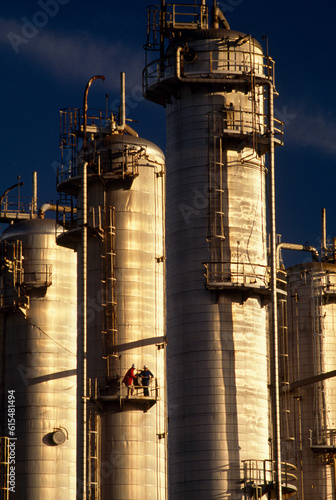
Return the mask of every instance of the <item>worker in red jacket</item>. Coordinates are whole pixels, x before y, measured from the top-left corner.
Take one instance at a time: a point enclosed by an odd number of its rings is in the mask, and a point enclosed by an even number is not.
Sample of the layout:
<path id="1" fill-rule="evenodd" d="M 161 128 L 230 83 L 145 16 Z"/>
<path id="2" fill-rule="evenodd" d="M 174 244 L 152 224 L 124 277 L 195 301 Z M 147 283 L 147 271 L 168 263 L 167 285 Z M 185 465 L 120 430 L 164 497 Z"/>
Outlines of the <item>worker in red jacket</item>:
<path id="1" fill-rule="evenodd" d="M 123 382 L 126 385 L 127 389 L 127 397 L 129 398 L 130 395 L 133 395 L 134 389 L 134 382 L 136 375 L 136 368 L 135 364 L 132 364 L 132 366 L 127 372 L 124 377 Z"/>

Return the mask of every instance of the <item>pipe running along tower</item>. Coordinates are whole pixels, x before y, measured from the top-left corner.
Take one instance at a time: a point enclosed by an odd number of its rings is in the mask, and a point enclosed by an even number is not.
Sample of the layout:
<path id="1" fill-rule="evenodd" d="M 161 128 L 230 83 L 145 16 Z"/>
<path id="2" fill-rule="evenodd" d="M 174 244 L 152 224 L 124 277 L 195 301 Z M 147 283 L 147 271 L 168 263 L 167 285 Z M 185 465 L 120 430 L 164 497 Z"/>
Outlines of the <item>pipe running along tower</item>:
<path id="1" fill-rule="evenodd" d="M 58 239 L 59 244 L 76 249 L 78 253 L 79 327 L 78 354 L 79 376 L 78 413 L 80 417 L 78 429 L 78 478 L 81 488 L 77 497 L 99 500 L 119 500 L 153 498 L 167 500 L 167 444 L 165 382 L 165 252 L 164 209 L 165 175 L 164 156 L 161 150 L 151 142 L 143 139 L 125 122 L 125 76 L 121 74 L 121 105 L 118 119 L 114 114 L 89 109 L 87 103 L 89 88 L 95 79 L 105 79 L 99 75 L 89 81 L 84 94 L 83 109 L 61 110 L 61 141 L 64 160 L 58 174 L 58 189 L 63 206 L 77 206 L 77 215 L 73 209 L 59 215 L 58 223 L 65 229 Z M 132 365 L 136 366 L 136 373 L 147 365 L 153 377 L 147 391 L 134 380 L 135 388 L 128 393 L 123 381 L 124 376 Z"/>
<path id="2" fill-rule="evenodd" d="M 214 1 L 211 13 L 205 1 L 180 4 L 162 1 L 159 7 L 148 7 L 147 62 L 142 76 L 145 98 L 166 107 L 167 147 L 167 305 L 170 496 L 175 499 L 202 499 L 217 498 L 221 495 L 237 498 L 264 498 L 272 490 L 281 498 L 283 492 L 291 488 L 282 478 L 281 464 L 277 370 L 277 339 L 268 332 L 267 304 L 271 298 L 272 282 L 276 282 L 275 260 L 270 272 L 267 248 L 266 215 L 266 169 L 265 156 L 269 156 L 270 188 L 274 202 L 274 146 L 283 144 L 281 125 L 273 117 L 274 63 L 252 36 L 232 30 Z M 274 203 L 271 209 L 272 232 L 275 236 Z M 156 52 L 160 56 L 153 61 L 150 55 Z"/>

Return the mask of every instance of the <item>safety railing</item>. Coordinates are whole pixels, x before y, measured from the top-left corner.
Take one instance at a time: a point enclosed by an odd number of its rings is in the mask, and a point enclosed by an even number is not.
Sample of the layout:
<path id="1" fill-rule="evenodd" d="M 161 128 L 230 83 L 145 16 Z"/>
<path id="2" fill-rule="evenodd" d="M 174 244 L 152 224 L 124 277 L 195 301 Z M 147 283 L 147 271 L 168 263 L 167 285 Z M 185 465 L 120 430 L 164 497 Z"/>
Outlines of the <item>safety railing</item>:
<path id="1" fill-rule="evenodd" d="M 19 219 L 27 220 L 34 216 L 34 208 L 32 198 L 28 197 L 20 197 L 10 196 L 6 195 L 1 201 L 0 208 L 0 222 L 6 222 L 10 220 Z"/>
<path id="2" fill-rule="evenodd" d="M 182 49 L 177 55 L 170 55 L 155 60 L 146 65 L 143 72 L 143 81 L 144 93 L 152 86 L 156 85 L 160 82 L 176 77 L 188 78 L 191 82 L 200 78 L 211 77 L 215 83 L 217 79 L 221 79 L 234 76 L 249 77 L 253 76 L 272 81 L 274 80 L 275 62 L 271 58 L 259 53 L 253 53 L 251 58 L 251 54 L 249 50 L 238 49 L 224 45 L 217 50 L 197 51 L 197 56 L 193 62 L 185 62 Z"/>
<path id="3" fill-rule="evenodd" d="M 85 120 L 83 109 L 79 108 L 65 108 L 60 111 L 60 147 L 71 147 L 76 146 L 76 137 L 78 137 L 79 132 L 84 133 L 84 125 L 89 132 L 92 129 L 99 132 L 103 132 L 110 131 L 114 120 L 106 116 L 106 111 L 99 109 L 89 109 L 86 118 L 86 124 L 84 124 Z"/>
<path id="4" fill-rule="evenodd" d="M 158 50 L 160 46 L 160 33 L 176 29 L 186 29 L 190 30 L 199 29 L 208 29 L 208 7 L 202 4 L 196 5 L 196 1 L 193 5 L 189 4 L 175 3 L 168 3 L 162 9 L 160 6 L 152 5 L 147 8 L 148 19 L 147 22 L 147 40 L 144 47 L 147 51 Z"/>
<path id="5" fill-rule="evenodd" d="M 157 378 L 153 377 L 150 382 L 149 386 L 143 386 L 140 381 L 135 383 L 130 389 L 122 382 L 123 378 L 124 377 L 116 376 L 115 379 L 110 379 L 108 383 L 104 386 L 99 386 L 97 379 L 89 379 L 89 396 L 92 402 L 95 402 L 100 408 L 106 404 L 117 404 L 122 409 L 129 401 L 137 405 L 145 411 L 146 411 L 155 404 L 160 398 L 160 386 Z"/>
<path id="6" fill-rule="evenodd" d="M 78 167 L 78 155 L 83 146 L 83 139 L 86 134 L 109 134 L 116 125 L 115 119 L 113 115 L 107 117 L 107 112 L 99 109 L 89 109 L 85 118 L 82 108 L 65 108 L 60 111 L 60 145 L 62 153 L 61 165 L 57 168 L 57 183 L 59 184 L 79 175 L 80 171 Z"/>
<path id="7" fill-rule="evenodd" d="M 269 131 L 269 116 L 263 113 L 257 113 L 247 110 L 242 109 L 241 107 L 237 108 L 228 106 L 227 108 L 220 112 L 211 113 L 209 123 L 212 128 L 212 133 L 215 134 L 238 136 L 244 135 L 255 134 L 259 136 L 266 136 Z M 282 143 L 283 139 L 283 122 L 273 117 L 273 122 L 274 138 Z"/>
<path id="8" fill-rule="evenodd" d="M 270 270 L 269 266 L 257 264 L 229 261 L 224 262 L 218 262 L 204 263 L 206 271 L 205 275 L 207 288 L 222 288 L 227 286 L 234 287 L 246 287 L 269 288 L 270 284 Z"/>
<path id="9" fill-rule="evenodd" d="M 1 267 L 0 276 L 0 311 L 8 311 L 27 307 L 29 303 L 29 299 L 21 288 L 23 280 L 23 266 L 22 241 L 18 240 L 14 241 L 5 240 L 0 243 L 0 263 Z"/>
<path id="10" fill-rule="evenodd" d="M 336 429 L 326 429 L 321 431 L 313 430 L 309 430 L 309 441 L 311 449 L 325 449 L 336 450 Z"/>
<path id="11" fill-rule="evenodd" d="M 83 154 L 74 161 L 66 162 L 60 165 L 57 170 L 57 185 L 73 179 L 79 179 L 82 173 L 82 167 L 83 161 L 87 161 L 87 175 L 94 174 L 100 175 L 105 173 L 109 173 L 111 178 L 123 180 L 132 177 L 136 177 L 139 173 L 139 159 L 146 154 L 146 147 L 132 147 L 126 144 L 120 146 L 120 150 L 112 152 L 108 150 L 97 153 L 90 151 L 85 154 Z"/>
<path id="12" fill-rule="evenodd" d="M 29 267 L 29 271 L 23 270 L 23 277 L 22 281 L 21 286 L 25 288 L 31 288 L 44 286 L 49 287 L 52 283 L 52 264 L 37 264 Z"/>
<path id="13" fill-rule="evenodd" d="M 124 385 L 120 379 L 120 398 L 126 398 L 130 397 L 135 398 L 148 398 L 157 400 L 159 395 L 159 387 L 157 378 L 153 377 L 150 382 L 149 386 L 145 386 L 141 384 L 140 377 L 136 377 L 136 380 L 133 386 L 133 391 L 131 395 L 130 393 L 131 391 Z"/>
<path id="14" fill-rule="evenodd" d="M 204 5 L 194 5 L 178 3 L 169 3 L 165 5 L 164 20 L 164 29 L 207 29 L 208 25 L 208 7 Z"/>
<path id="15" fill-rule="evenodd" d="M 260 497 L 274 488 L 276 475 L 275 470 L 274 461 L 270 460 L 243 460 L 241 470 L 241 482 L 244 486 L 244 492 L 250 494 L 253 492 L 261 493 Z M 294 484 L 297 480 L 296 472 L 296 467 L 293 465 L 282 461 L 281 466 L 281 479 L 282 489 L 286 491 L 287 493 L 296 491 L 296 488 Z M 251 498 L 249 495 L 245 498 Z"/>

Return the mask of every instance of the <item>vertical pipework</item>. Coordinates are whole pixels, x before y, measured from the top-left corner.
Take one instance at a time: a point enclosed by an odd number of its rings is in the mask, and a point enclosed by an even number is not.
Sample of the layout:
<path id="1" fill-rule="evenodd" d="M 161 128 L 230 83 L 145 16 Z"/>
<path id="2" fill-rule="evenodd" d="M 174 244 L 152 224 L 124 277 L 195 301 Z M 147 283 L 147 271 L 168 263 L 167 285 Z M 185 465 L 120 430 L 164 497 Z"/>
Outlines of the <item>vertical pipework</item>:
<path id="1" fill-rule="evenodd" d="M 82 213 L 83 220 L 82 235 L 82 261 L 81 263 L 83 276 L 82 291 L 83 316 L 82 329 L 82 374 L 83 378 L 82 383 L 82 430 L 82 434 L 81 438 L 82 446 L 82 472 L 81 470 L 83 485 L 83 498 L 86 498 L 86 472 L 87 462 L 86 457 L 87 425 L 86 420 L 87 406 L 86 402 L 87 394 L 87 311 L 87 163 L 84 160 L 82 170 L 82 196 L 83 200 Z M 98 79 L 105 80 L 105 77 L 101 75 L 96 75 L 89 80 L 86 86 L 83 99 L 83 149 L 85 154 L 86 146 L 86 129 L 87 125 L 88 95 L 90 87 L 94 80 Z"/>
<path id="2" fill-rule="evenodd" d="M 88 95 L 89 90 L 94 80 L 98 79 L 105 80 L 105 77 L 101 75 L 96 75 L 89 80 L 87 84 L 84 92 L 83 103 L 83 136 L 84 134 L 83 141 L 83 147 L 85 150 L 86 144 L 86 137 L 87 117 L 88 105 L 87 101 Z"/>
<path id="3" fill-rule="evenodd" d="M 212 28 L 217 29 L 219 28 L 218 17 L 218 11 L 217 4 L 216 0 L 213 0 L 213 4 L 212 19 Z"/>
<path id="4" fill-rule="evenodd" d="M 32 205 L 32 215 L 36 214 L 37 212 L 37 173 L 35 170 L 32 175 L 32 188 L 33 192 Z"/>
<path id="5" fill-rule="evenodd" d="M 327 251 L 326 238 L 326 209 L 324 208 L 322 208 L 322 239 L 321 244 L 322 250 L 323 250 Z"/>
<path id="6" fill-rule="evenodd" d="M 87 411 L 87 384 L 87 305 L 87 166 L 87 162 L 83 161 L 82 178 L 82 215 L 83 219 L 82 236 L 82 298 L 83 310 L 82 337 L 82 402 L 83 406 L 82 415 L 83 421 L 82 430 L 83 434 L 82 439 L 82 450 L 83 455 L 82 460 L 83 494 L 83 498 L 86 499 L 86 466 L 87 462 L 86 457 Z"/>
<path id="7" fill-rule="evenodd" d="M 270 221 L 271 243 L 271 284 L 272 306 L 272 330 L 273 338 L 272 375 L 273 403 L 272 407 L 273 413 L 274 441 L 275 476 L 276 484 L 276 488 L 277 500 L 282 500 L 281 475 L 281 453 L 280 430 L 280 415 L 279 392 L 278 333 L 277 308 L 277 271 L 276 230 L 275 207 L 275 180 L 274 157 L 274 121 L 273 116 L 274 112 L 273 91 L 273 85 L 270 81 L 268 84 L 269 94 L 268 104 L 269 124 L 269 159 L 270 181 Z"/>
<path id="8" fill-rule="evenodd" d="M 123 128 L 125 127 L 126 121 L 126 100 L 125 79 L 125 73 L 121 71 L 120 78 L 120 88 L 121 92 L 120 99 L 121 104 L 120 106 L 120 110 L 119 125 Z"/>

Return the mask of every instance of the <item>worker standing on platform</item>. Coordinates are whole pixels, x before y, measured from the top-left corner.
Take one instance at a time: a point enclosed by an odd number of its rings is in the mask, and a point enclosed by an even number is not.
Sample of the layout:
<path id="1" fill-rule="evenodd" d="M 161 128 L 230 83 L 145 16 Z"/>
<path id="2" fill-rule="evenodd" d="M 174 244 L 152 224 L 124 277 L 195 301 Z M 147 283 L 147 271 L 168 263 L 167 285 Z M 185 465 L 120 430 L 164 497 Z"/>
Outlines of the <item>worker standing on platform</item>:
<path id="1" fill-rule="evenodd" d="M 149 396 L 149 389 L 148 389 L 150 382 L 151 378 L 155 377 L 153 375 L 148 368 L 147 365 L 144 365 L 144 369 L 140 372 L 140 375 L 142 379 L 142 384 L 144 388 L 144 396 Z"/>
<path id="2" fill-rule="evenodd" d="M 123 382 L 126 385 L 127 389 L 127 397 L 128 399 L 130 395 L 133 395 L 134 389 L 134 383 L 136 368 L 135 364 L 132 364 L 132 366 L 127 372 L 124 377 Z"/>

